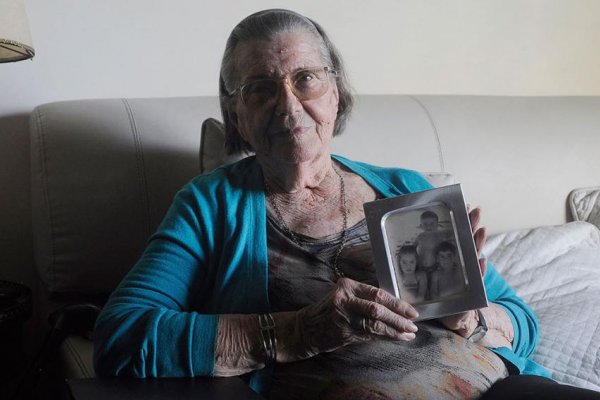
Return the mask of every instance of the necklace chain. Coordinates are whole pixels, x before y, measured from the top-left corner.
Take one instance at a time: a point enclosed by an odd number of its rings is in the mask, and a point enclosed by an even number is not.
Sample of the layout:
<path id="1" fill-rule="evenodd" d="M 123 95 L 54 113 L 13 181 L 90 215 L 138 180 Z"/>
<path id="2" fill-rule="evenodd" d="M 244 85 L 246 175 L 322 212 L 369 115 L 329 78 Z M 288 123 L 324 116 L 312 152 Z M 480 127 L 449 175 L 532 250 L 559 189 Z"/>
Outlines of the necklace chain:
<path id="1" fill-rule="evenodd" d="M 343 225 L 341 241 L 339 246 L 333 258 L 333 263 L 328 263 L 338 278 L 345 277 L 339 266 L 339 260 L 342 252 L 346 244 L 347 238 L 348 211 L 344 178 L 334 163 L 333 168 L 340 180 L 341 208 L 343 219 Z M 276 202 L 272 191 L 265 178 L 264 183 L 266 191 L 266 196 L 275 213 L 282 228 L 295 244 L 302 248 L 303 246 L 298 238 L 290 228 L 288 227 Z"/>

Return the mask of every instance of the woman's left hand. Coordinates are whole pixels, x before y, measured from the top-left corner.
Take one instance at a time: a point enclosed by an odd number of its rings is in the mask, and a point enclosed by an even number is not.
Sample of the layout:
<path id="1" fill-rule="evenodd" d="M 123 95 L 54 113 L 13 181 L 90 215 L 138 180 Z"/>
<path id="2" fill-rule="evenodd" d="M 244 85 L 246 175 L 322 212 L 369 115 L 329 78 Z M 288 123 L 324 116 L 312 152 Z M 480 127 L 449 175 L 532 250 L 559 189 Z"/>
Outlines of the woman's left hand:
<path id="1" fill-rule="evenodd" d="M 496 348 L 503 347 L 512 348 L 512 342 L 514 338 L 514 329 L 511 321 L 505 310 L 496 304 L 492 303 L 489 306 L 480 310 L 486 319 L 488 330 L 487 334 L 477 342 L 480 345 L 491 348 Z M 463 337 L 468 338 L 473 332 L 477 325 L 476 312 L 473 310 L 441 318 L 440 322 L 449 329 Z M 481 257 L 481 253 L 487 238 L 487 234 L 484 227 L 479 227 L 481 216 L 481 211 L 478 207 L 472 210 L 469 209 L 469 217 L 471 224 L 481 275 L 483 278 L 487 269 L 487 260 Z"/>
<path id="2" fill-rule="evenodd" d="M 482 278 L 484 276 L 487 269 L 487 260 L 481 257 L 481 253 L 487 238 L 486 228 L 479 226 L 481 219 L 481 210 L 478 206 L 472 210 L 468 208 L 471 226 L 481 274 Z M 467 337 L 476 326 L 472 311 L 468 311 L 466 312 L 460 313 L 448 316 L 440 319 L 440 322 L 449 329 L 455 331 L 462 336 Z"/>

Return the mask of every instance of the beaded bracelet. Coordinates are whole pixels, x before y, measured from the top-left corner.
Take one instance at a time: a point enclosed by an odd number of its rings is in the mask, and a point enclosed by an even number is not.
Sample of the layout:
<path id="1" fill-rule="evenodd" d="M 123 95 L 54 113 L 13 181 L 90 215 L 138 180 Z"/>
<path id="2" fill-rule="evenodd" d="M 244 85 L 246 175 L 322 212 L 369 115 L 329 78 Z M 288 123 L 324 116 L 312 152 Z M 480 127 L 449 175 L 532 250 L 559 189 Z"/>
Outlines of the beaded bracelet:
<path id="1" fill-rule="evenodd" d="M 263 347 L 266 357 L 265 365 L 267 366 L 271 365 L 275 363 L 277 357 L 276 348 L 275 322 L 271 314 L 267 313 L 268 314 L 258 314 L 258 319 L 259 323 L 260 331 Z"/>

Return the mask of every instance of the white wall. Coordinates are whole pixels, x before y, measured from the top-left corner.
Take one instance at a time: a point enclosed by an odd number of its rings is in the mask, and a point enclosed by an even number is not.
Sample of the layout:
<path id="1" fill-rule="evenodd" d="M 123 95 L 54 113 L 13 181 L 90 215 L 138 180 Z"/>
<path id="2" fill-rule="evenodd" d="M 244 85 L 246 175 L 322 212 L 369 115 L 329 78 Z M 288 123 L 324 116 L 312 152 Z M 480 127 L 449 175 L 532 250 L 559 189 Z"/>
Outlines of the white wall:
<path id="1" fill-rule="evenodd" d="M 217 92 L 218 66 L 226 37 L 233 26 L 243 17 L 256 10 L 278 6 L 297 10 L 319 21 L 328 31 L 344 55 L 355 89 L 361 93 L 378 93 L 536 95 L 600 95 L 600 0 L 345 0 L 315 1 L 225 0 L 217 1 L 179 0 L 26 0 L 36 55 L 33 61 L 0 65 L 0 278 L 32 282 L 29 183 L 29 139 L 27 129 L 27 114 L 39 103 L 75 98 L 213 95 Z"/>
<path id="2" fill-rule="evenodd" d="M 0 79 L 0 115 L 26 110 L 41 102 L 86 97 L 216 95 L 218 66 L 226 37 L 233 26 L 244 16 L 259 9 L 280 6 L 298 10 L 322 23 L 344 54 L 355 87 L 359 93 L 419 93 L 526 95 L 600 95 L 600 2 L 595 0 L 392 0 L 274 1 L 262 0 L 247 2 L 239 0 L 209 1 L 186 0 L 164 1 L 132 0 L 28 0 L 27 5 L 36 52 L 35 61 L 2 65 Z"/>

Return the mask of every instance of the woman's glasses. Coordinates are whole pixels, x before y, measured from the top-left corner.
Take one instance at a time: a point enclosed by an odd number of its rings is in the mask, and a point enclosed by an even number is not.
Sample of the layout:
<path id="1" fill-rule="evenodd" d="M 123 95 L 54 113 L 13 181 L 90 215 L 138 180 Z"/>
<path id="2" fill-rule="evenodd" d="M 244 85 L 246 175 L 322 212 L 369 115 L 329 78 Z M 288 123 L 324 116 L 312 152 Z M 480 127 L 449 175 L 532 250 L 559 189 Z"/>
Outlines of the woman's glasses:
<path id="1" fill-rule="evenodd" d="M 242 85 L 229 94 L 232 96 L 239 92 L 242 102 L 248 107 L 257 107 L 264 106 L 273 102 L 277 99 L 280 90 L 279 81 L 284 81 L 290 88 L 292 92 L 300 101 L 316 99 L 325 94 L 329 87 L 329 74 L 336 76 L 338 72 L 329 67 L 321 67 L 298 70 L 287 74 L 279 78 L 267 78 L 250 81 Z"/>

